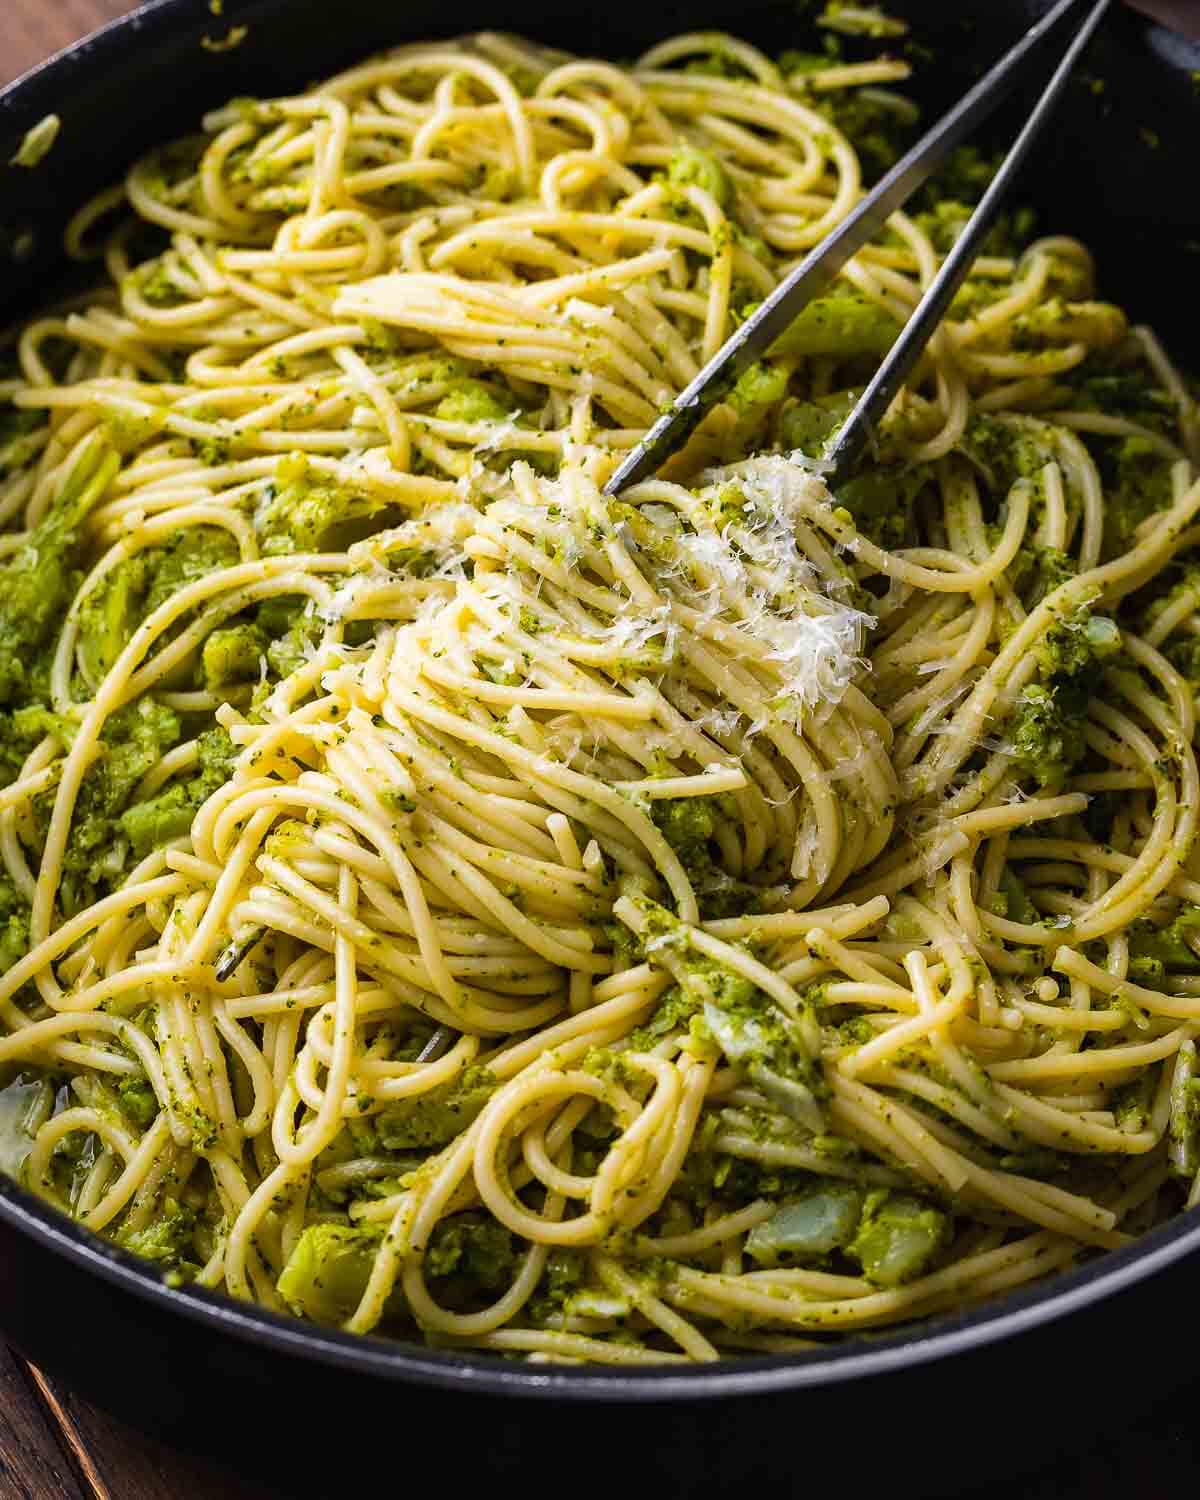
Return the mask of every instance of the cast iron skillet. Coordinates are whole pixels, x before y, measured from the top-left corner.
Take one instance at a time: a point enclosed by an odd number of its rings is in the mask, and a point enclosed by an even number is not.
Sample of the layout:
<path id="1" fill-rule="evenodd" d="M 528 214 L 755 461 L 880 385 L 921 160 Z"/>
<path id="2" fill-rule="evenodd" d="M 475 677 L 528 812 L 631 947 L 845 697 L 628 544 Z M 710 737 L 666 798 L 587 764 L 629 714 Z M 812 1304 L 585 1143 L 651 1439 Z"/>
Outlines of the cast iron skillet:
<path id="1" fill-rule="evenodd" d="M 283 1480 L 286 1492 L 328 1494 L 378 1473 L 409 1482 L 475 1484 L 492 1476 L 534 1492 L 721 1492 L 767 1478 L 790 1494 L 814 1484 L 857 1487 L 884 1481 L 893 1493 L 959 1492 L 1061 1448 L 1077 1448 L 1136 1395 L 1147 1398 L 1185 1373 L 1176 1330 L 1188 1313 L 1200 1222 L 1183 1217 L 1124 1250 L 972 1313 L 787 1359 L 751 1359 L 707 1369 L 622 1372 L 518 1364 L 347 1337 L 197 1291 L 167 1289 L 150 1268 L 90 1236 L 6 1180 L 0 1178 L 0 1328 L 29 1355 L 112 1408 L 197 1450 L 222 1453 Z M 0 318 L 28 314 L 64 271 L 58 249 L 64 219 L 88 194 L 115 178 L 138 150 L 185 131 L 203 109 L 236 94 L 283 92 L 387 43 L 498 25 L 501 9 L 477 1 L 227 0 L 218 19 L 206 0 L 156 0 L 0 93 L 0 164 L 9 160 L 25 131 L 53 110 L 65 123 L 56 149 L 36 171 L 0 167 Z M 1046 227 L 1080 234 L 1100 250 L 1104 291 L 1153 323 L 1185 354 L 1200 345 L 1194 288 L 1200 265 L 1200 203 L 1190 182 L 1200 106 L 1192 81 L 1200 50 L 1126 13 L 1113 16 L 1028 183 Z M 803 39 L 802 0 L 668 0 L 653 7 L 617 0 L 585 11 L 566 0 L 505 0 L 502 26 L 579 50 L 622 57 L 675 30 L 722 26 L 776 49 Z M 933 52 L 920 71 L 929 108 L 944 106 L 1046 0 L 891 0 Z M 211 51 L 235 27 L 249 27 L 238 47 Z"/>

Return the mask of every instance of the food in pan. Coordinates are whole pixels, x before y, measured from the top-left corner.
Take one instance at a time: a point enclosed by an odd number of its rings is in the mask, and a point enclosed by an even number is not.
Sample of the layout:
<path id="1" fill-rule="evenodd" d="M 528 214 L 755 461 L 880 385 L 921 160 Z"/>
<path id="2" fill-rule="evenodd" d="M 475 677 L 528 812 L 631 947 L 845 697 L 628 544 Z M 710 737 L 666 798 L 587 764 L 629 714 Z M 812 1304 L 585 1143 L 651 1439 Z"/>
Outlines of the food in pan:
<path id="1" fill-rule="evenodd" d="M 1193 688 L 1200 679 L 1200 436 L 1194 392 L 1152 333 L 1100 298 L 1089 250 L 1021 212 L 998 228 L 861 475 L 830 493 L 820 454 L 989 181 L 987 159 L 966 150 L 713 409 L 659 477 L 612 501 L 600 486 L 662 408 L 912 136 L 902 35 L 841 41 L 860 9 L 831 7 L 824 51 L 772 58 L 724 34 L 681 35 L 627 66 L 574 58 L 497 34 L 398 49 L 293 98 L 236 101 L 142 163 L 73 221 L 71 251 L 96 261 L 96 289 L 20 329 L 0 382 L 1 1022 L 3 1165 L 29 1187 L 166 1274 L 330 1324 L 537 1359 L 651 1364 L 793 1347 L 955 1309 L 1079 1263 L 1186 1209 L 1199 1195 L 1200 872 Z"/>

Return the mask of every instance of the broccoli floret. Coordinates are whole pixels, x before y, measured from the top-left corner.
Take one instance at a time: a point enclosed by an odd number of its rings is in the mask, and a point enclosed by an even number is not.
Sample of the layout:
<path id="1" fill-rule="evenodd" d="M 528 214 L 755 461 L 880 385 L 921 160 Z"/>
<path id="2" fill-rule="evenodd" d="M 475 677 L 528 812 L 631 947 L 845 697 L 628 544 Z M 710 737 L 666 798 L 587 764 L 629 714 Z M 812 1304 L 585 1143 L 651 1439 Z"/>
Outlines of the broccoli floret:
<path id="1" fill-rule="evenodd" d="M 277 483 L 269 487 L 255 515 L 255 526 L 260 538 L 263 553 L 267 556 L 317 552 L 330 547 L 343 545 L 368 533 L 371 524 L 387 507 L 386 502 L 332 483 L 314 481 L 302 456 L 281 460 L 277 470 Z"/>
<path id="2" fill-rule="evenodd" d="M 313 646 L 319 641 L 322 631 L 321 621 L 306 609 L 306 601 L 286 597 L 265 601 L 257 611 L 257 625 L 268 639 L 266 656 L 270 672 L 279 679 L 286 678 L 308 660 Z"/>
<path id="3" fill-rule="evenodd" d="M 666 840 L 679 856 L 686 869 L 696 866 L 706 870 L 711 863 L 708 846 L 716 827 L 716 811 L 713 798 L 697 798 L 658 799 L 651 805 L 651 814 L 654 822 Z"/>
<path id="4" fill-rule="evenodd" d="M 913 207 L 917 222 L 943 253 L 948 252 L 957 240 L 976 206 L 991 183 L 1003 158 L 985 153 L 968 144 L 953 151 L 943 166 L 913 200 Z M 1037 218 L 1028 205 L 1011 212 L 1001 215 L 985 241 L 984 254 L 1014 257 L 1032 240 Z"/>
<path id="5" fill-rule="evenodd" d="M 375 1122 L 381 1144 L 389 1151 L 423 1148 L 439 1148 L 448 1144 L 470 1126 L 486 1106 L 499 1084 L 493 1075 L 484 1068 L 468 1068 L 453 1082 L 432 1090 L 428 1094 L 397 1102 L 380 1112 Z"/>
<path id="6" fill-rule="evenodd" d="M 61 895 L 64 912 L 74 912 L 94 900 L 98 891 L 113 888 L 125 871 L 128 846 L 119 826 L 120 817 L 138 783 L 181 737 L 179 716 L 147 695 L 122 708 L 106 723 L 101 740 L 101 758 L 87 773 L 81 785 L 65 855 Z M 34 805 L 41 810 L 42 798 Z"/>
<path id="7" fill-rule="evenodd" d="M 1002 160 L 994 155 L 986 155 L 976 146 L 967 144 L 954 149 L 927 188 L 922 191 L 934 203 L 948 198 L 973 206 L 978 203 L 995 177 Z"/>
<path id="8" fill-rule="evenodd" d="M 228 781 L 238 752 L 226 732 L 220 728 L 205 732 L 199 739 L 200 771 L 187 780 L 179 781 L 149 800 L 132 805 L 122 813 L 119 821 L 120 829 L 139 859 L 164 843 L 184 836 L 189 832 L 196 813 L 212 794 Z"/>
<path id="9" fill-rule="evenodd" d="M 453 1216 L 440 1222 L 431 1237 L 425 1261 L 426 1269 L 431 1276 L 442 1279 L 454 1278 L 461 1291 L 478 1288 L 486 1292 L 496 1292 L 511 1283 L 519 1251 L 510 1230 L 485 1213 L 470 1212 Z"/>
<path id="10" fill-rule="evenodd" d="M 167 1199 L 146 1228 L 132 1233 L 124 1233 L 118 1236 L 118 1243 L 134 1254 L 161 1265 L 165 1269 L 177 1270 L 195 1264 L 193 1238 L 196 1222 L 196 1215 L 193 1209 L 175 1199 Z"/>
<path id="11" fill-rule="evenodd" d="M 29 904 L 9 876 L 0 873 L 0 974 L 5 973 L 27 953 L 29 945 Z"/>
<path id="12" fill-rule="evenodd" d="M 731 1006 L 710 1000 L 703 1003 L 703 1025 L 720 1048 L 727 1061 L 752 1082 L 785 1114 L 807 1120 L 811 1099 L 827 1092 L 823 1076 L 802 1045 L 796 1024 L 780 1012 L 769 998 L 750 986 L 750 993 Z"/>
<path id="13" fill-rule="evenodd" d="M 444 420 L 468 423 L 488 421 L 501 422 L 511 420 L 516 405 L 506 406 L 497 396 L 491 386 L 477 379 L 464 378 L 456 381 L 453 388 L 440 401 L 435 410 L 435 416 Z"/>
<path id="14" fill-rule="evenodd" d="M 27 541 L 0 572 L 0 704 L 26 701 L 31 663 L 58 626 L 79 583 L 75 570 L 80 559 L 83 522 L 103 496 L 119 468 L 119 458 L 106 443 L 97 439 L 87 445 L 48 510 Z"/>
<path id="15" fill-rule="evenodd" d="M 1144 978 L 1159 977 L 1166 971 L 1200 973 L 1200 907 L 1186 903 L 1169 924 L 1159 927 L 1144 919 L 1134 923 L 1129 933 L 1130 968 L 1135 977 Z"/>
<path id="16" fill-rule="evenodd" d="M 1028 608 L 1033 607 L 1062 584 L 1077 575 L 1078 569 L 1075 560 L 1067 553 L 1055 548 L 1025 543 L 1019 550 L 1016 557 L 1007 570 L 1007 576 L 1013 588 L 1019 591 Z"/>
<path id="17" fill-rule="evenodd" d="M 1106 616 L 1094 615 L 1085 607 L 1069 618 L 1060 618 L 1044 632 L 1035 649 L 1039 663 L 1044 673 L 1052 677 L 1062 675 L 1074 677 L 1091 670 L 1095 664 L 1120 652 L 1122 641 L 1121 632 L 1115 621 Z"/>
<path id="18" fill-rule="evenodd" d="M 77 722 L 57 715 L 40 703 L 31 703 L 19 709 L 0 715 L 0 784 L 7 785 L 17 778 L 23 764 L 37 744 L 47 735 L 54 735 L 64 747 L 70 745 L 78 728 Z M 35 680 L 32 672 L 26 686 L 31 690 L 44 688 L 47 684 Z"/>
<path id="19" fill-rule="evenodd" d="M 277 1282 L 278 1293 L 294 1312 L 317 1322 L 335 1324 L 342 1322 L 354 1311 L 366 1289 L 380 1241 L 380 1234 L 366 1229 L 320 1221 L 306 1228 L 300 1237 Z M 399 1294 L 394 1292 L 388 1306 L 394 1308 Z"/>
<path id="20" fill-rule="evenodd" d="M 30 944 L 30 925 L 28 911 L 15 911 L 0 920 L 0 974 L 6 973 L 27 954 Z"/>
<path id="21" fill-rule="evenodd" d="M 1104 662 L 1119 654 L 1123 642 L 1119 627 L 1109 617 L 1092 614 L 1086 606 L 1079 606 L 1071 616 L 1055 618 L 1035 648 L 1041 679 L 1026 686 L 1018 700 L 1008 726 L 1012 752 L 1019 767 L 1045 788 L 1057 789 L 1086 753 L 1085 727 L 1088 702 Z"/>
<path id="22" fill-rule="evenodd" d="M 846 1246 L 846 1253 L 859 1262 L 865 1277 L 877 1285 L 893 1288 L 923 1275 L 934 1256 L 950 1239 L 951 1224 L 948 1216 L 915 1196 L 878 1191 L 868 1195 L 857 1232 L 852 1242 Z"/>
<path id="23" fill-rule="evenodd" d="M 97 681 L 106 675 L 138 626 L 166 600 L 208 574 L 235 565 L 239 556 L 236 544 L 225 530 L 208 526 L 183 528 L 162 544 L 142 551 L 118 565 L 86 600 L 80 612 L 80 646 L 87 670 Z"/>
<path id="24" fill-rule="evenodd" d="M 210 691 L 219 691 L 225 688 L 258 680 L 268 645 L 267 638 L 255 624 L 241 623 L 214 631 L 205 642 L 202 660 L 205 685 Z"/>
<path id="25" fill-rule="evenodd" d="M 915 530 L 914 511 L 916 501 L 928 480 L 928 471 L 919 465 L 914 467 L 873 469 L 847 482 L 836 490 L 837 503 L 852 514 L 857 530 L 881 547 L 891 551 L 910 543 Z"/>
<path id="26" fill-rule="evenodd" d="M 1174 642 L 1166 648 L 1165 654 L 1170 662 L 1193 687 L 1200 686 L 1200 637 L 1188 636 L 1181 640 Z"/>
<path id="27" fill-rule="evenodd" d="M 667 179 L 672 186 L 679 188 L 694 185 L 709 193 L 723 209 L 728 207 L 732 196 L 731 183 L 721 163 L 709 152 L 682 142 L 672 152 L 668 166 Z"/>
<path id="28" fill-rule="evenodd" d="M 780 425 L 782 445 L 789 450 L 797 450 L 811 458 L 820 457 L 828 440 L 837 432 L 848 416 L 853 404 L 852 395 L 838 395 L 825 401 L 789 405 L 782 414 Z"/>
<path id="29" fill-rule="evenodd" d="M 1067 680 L 1056 684 L 1032 683 L 1025 688 L 1017 702 L 1009 729 L 1012 754 L 1019 767 L 1045 789 L 1057 789 L 1085 753 L 1084 723 L 1087 699 L 1086 686 L 1080 693 L 1079 686 Z"/>
<path id="30" fill-rule="evenodd" d="M 825 50 L 821 53 L 788 48 L 778 56 L 777 65 L 781 73 L 790 80 L 794 78 L 799 83 L 803 81 L 803 76 L 824 70 L 841 60 L 842 48 L 838 37 L 827 36 L 823 40 Z"/>
<path id="31" fill-rule="evenodd" d="M 144 263 L 133 273 L 134 283 L 144 300 L 154 307 L 169 308 L 183 305 L 188 299 L 170 277 L 162 260 L 158 258 Z"/>
<path id="32" fill-rule="evenodd" d="M 1090 356 L 1087 361 L 1060 378 L 1070 390 L 1070 405 L 1077 410 L 1102 412 L 1107 415 L 1124 417 L 1165 436 L 1169 436 L 1177 429 L 1178 409 L 1171 395 L 1154 382 L 1152 375 L 1144 369 L 1106 368 L 1106 361 Z"/>
<path id="33" fill-rule="evenodd" d="M 709 52 L 688 58 L 681 71 L 691 74 L 701 76 L 744 79 L 749 76 L 748 71 L 738 59 L 718 46 Z"/>
<path id="34" fill-rule="evenodd" d="M 148 1080 L 142 1076 L 124 1077 L 116 1086 L 117 1100 L 122 1111 L 133 1123 L 144 1129 L 151 1124 L 159 1112 L 158 1100 Z"/>
<path id="35" fill-rule="evenodd" d="M 685 444 L 667 459 L 662 470 L 663 477 L 684 483 L 698 471 L 716 464 L 730 462 L 762 448 L 768 422 L 786 393 L 793 365 L 790 361 L 768 359 L 754 363 L 743 372 L 725 398 L 710 407 Z"/>
<path id="36" fill-rule="evenodd" d="M 894 165 L 908 144 L 912 134 L 912 117 L 893 108 L 887 101 L 871 91 L 852 89 L 840 89 L 808 99 L 809 106 L 829 120 L 853 145 L 861 158 L 868 177 L 884 172 Z"/>
<path id="37" fill-rule="evenodd" d="M 993 488 L 1004 494 L 1021 478 L 1039 480 L 1044 468 L 1054 455 L 1048 440 L 1041 440 L 1038 429 L 1015 425 L 993 417 L 984 415 L 973 418 L 961 441 L 962 450 L 986 474 Z"/>
<path id="38" fill-rule="evenodd" d="M 561 1315 L 567 1302 L 585 1281 L 587 1272 L 587 1259 L 581 1252 L 569 1249 L 554 1249 L 549 1255 L 535 1295 L 524 1310 L 531 1324 L 541 1327 Z"/>
<path id="39" fill-rule="evenodd" d="M 688 1027 L 692 1019 L 700 1013 L 703 1002 L 702 997 L 679 986 L 673 986 L 666 993 L 646 1023 L 629 1035 L 629 1050 L 640 1051 L 650 1048 L 672 1031 Z"/>
<path id="40" fill-rule="evenodd" d="M 792 366 L 777 361 L 765 360 L 750 365 L 738 379 L 730 395 L 730 403 L 740 419 L 756 417 L 781 400 L 786 393 Z"/>

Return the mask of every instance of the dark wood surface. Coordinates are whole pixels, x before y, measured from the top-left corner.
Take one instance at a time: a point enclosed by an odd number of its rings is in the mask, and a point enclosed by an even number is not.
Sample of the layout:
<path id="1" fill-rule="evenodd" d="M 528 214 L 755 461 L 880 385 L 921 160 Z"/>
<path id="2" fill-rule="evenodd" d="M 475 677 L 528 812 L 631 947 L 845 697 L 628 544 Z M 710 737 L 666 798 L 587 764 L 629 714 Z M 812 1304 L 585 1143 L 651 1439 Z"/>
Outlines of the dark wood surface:
<path id="1" fill-rule="evenodd" d="M 282 1500 L 259 1487 L 246 1485 L 234 1472 L 178 1453 L 113 1419 L 0 1345 L 0 1500 Z M 1098 1404 L 1112 1403 L 1105 1441 L 1078 1456 L 1066 1457 L 1042 1473 L 977 1493 L 977 1500 L 1167 1500 L 1194 1492 L 1200 1477 L 1200 1389 L 1188 1390 L 1133 1420 L 1126 1397 L 1136 1384 L 1116 1370 L 1096 1375 Z M 133 8 L 128 0 L 0 0 L 0 85 L 89 30 Z M 1013 1421 L 1036 1420 L 1038 1380 L 1032 1377 L 1028 1396 L 1014 1394 Z"/>

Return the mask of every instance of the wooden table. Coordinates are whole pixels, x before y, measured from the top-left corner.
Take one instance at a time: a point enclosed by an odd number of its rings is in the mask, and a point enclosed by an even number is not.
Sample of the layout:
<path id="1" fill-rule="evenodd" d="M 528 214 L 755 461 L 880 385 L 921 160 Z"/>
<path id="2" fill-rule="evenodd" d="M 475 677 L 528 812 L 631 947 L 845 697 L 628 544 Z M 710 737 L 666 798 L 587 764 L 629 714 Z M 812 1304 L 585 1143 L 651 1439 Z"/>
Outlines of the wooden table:
<path id="1" fill-rule="evenodd" d="M 247 1485 L 227 1470 L 177 1453 L 112 1419 L 0 1345 L 0 1500 L 248 1500 L 274 1500 L 271 1491 Z M 1200 1391 L 1183 1393 L 1124 1431 L 1123 1390 L 1127 1383 L 1117 1361 L 1113 1371 L 1086 1376 L 1098 1380 L 1098 1401 L 1112 1401 L 1112 1423 L 1107 1441 L 1088 1454 L 1063 1460 L 1036 1477 L 997 1487 L 990 1500 L 1166 1500 L 1190 1492 L 1200 1477 L 1200 1426 L 1193 1417 Z M 97 25 L 134 8 L 129 0 L 0 0 L 0 84 Z M 1013 1421 L 1030 1420 L 1032 1400 L 1014 1397 Z M 989 1500 L 987 1491 L 977 1493 L 977 1500 Z M 1040 1384 L 1031 1371 L 1031 1389 Z"/>

